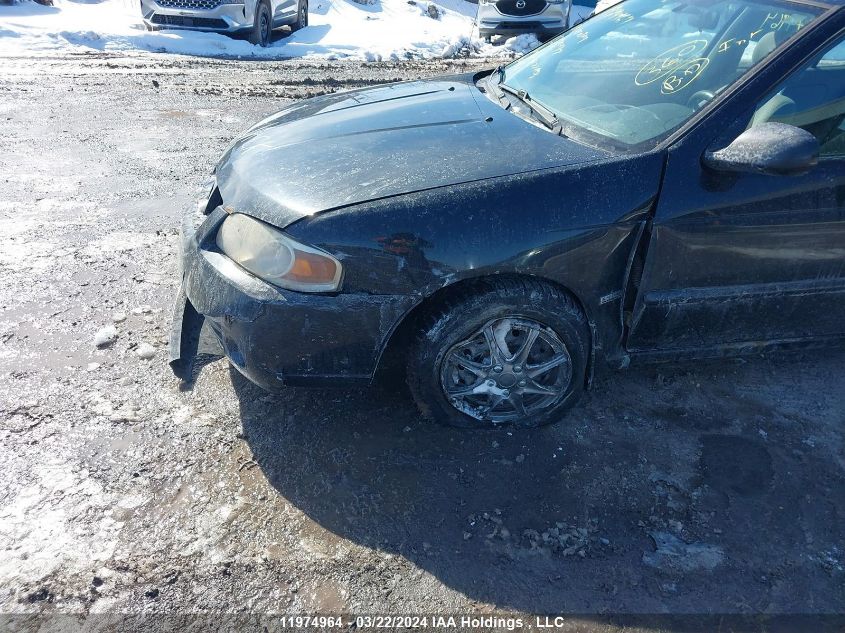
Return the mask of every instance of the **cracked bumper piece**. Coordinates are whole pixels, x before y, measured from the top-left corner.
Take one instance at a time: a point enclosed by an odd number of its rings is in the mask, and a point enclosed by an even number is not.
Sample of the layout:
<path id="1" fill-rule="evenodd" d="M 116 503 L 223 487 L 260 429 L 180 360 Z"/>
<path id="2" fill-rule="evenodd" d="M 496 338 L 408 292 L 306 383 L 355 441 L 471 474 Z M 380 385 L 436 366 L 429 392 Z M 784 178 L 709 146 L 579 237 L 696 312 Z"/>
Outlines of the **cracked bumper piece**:
<path id="1" fill-rule="evenodd" d="M 193 372 L 193 362 L 197 354 L 200 335 L 204 321 L 203 317 L 197 313 L 185 295 L 184 287 L 180 287 L 179 293 L 175 303 L 169 343 L 169 363 L 175 375 L 182 380 L 190 382 Z"/>
<path id="2" fill-rule="evenodd" d="M 183 237 L 183 267 L 182 290 L 177 301 L 171 338 L 171 366 L 177 376 L 187 381 L 200 332 L 204 322 L 218 339 L 226 356 L 244 376 L 265 389 L 276 390 L 285 385 L 305 385 L 324 386 L 345 383 L 367 383 L 372 379 L 383 346 L 398 320 L 415 302 L 413 297 L 401 295 L 373 295 L 353 294 L 319 295 L 283 290 L 268 284 L 248 273 L 215 249 L 213 237 L 226 214 L 218 208 L 194 234 Z"/>

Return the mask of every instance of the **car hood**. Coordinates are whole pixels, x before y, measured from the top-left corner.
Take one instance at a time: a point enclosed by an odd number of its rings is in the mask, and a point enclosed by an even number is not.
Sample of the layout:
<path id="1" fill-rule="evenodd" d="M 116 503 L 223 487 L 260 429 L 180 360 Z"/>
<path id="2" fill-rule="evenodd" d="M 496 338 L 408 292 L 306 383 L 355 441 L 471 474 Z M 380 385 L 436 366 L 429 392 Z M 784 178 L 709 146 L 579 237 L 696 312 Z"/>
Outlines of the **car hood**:
<path id="1" fill-rule="evenodd" d="M 215 170 L 224 205 L 283 227 L 307 215 L 377 199 L 467 182 L 604 159 L 608 154 L 550 133 L 505 110 L 485 97 L 468 76 L 393 84 L 304 100 L 257 124 L 232 144 Z"/>

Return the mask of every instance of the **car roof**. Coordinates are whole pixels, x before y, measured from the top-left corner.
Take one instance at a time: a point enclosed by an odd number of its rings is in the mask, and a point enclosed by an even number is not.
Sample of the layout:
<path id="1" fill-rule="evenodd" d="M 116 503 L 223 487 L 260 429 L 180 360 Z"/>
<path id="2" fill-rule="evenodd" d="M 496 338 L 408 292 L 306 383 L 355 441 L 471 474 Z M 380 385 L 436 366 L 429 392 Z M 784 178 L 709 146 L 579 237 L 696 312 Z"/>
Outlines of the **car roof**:
<path id="1" fill-rule="evenodd" d="M 826 7 L 835 9 L 839 9 L 845 6 L 845 0 L 789 0 L 798 4 L 806 4 L 814 6 L 822 7 Z"/>
<path id="2" fill-rule="evenodd" d="M 820 7 L 826 7 L 835 9 L 839 9 L 845 6 L 845 0 L 788 0 L 797 4 L 805 4 Z"/>
<path id="3" fill-rule="evenodd" d="M 786 0 L 789 2 L 799 5 L 806 5 L 816 7 L 825 10 L 831 10 L 837 13 L 845 8 L 845 0 Z"/>

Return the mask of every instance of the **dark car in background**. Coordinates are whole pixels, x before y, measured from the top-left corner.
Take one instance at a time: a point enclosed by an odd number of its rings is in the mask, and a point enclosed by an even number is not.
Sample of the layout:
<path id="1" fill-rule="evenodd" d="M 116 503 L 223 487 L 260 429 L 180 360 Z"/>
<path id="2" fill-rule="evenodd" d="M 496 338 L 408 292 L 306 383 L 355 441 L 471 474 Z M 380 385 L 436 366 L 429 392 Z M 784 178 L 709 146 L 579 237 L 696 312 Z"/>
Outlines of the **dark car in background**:
<path id="1" fill-rule="evenodd" d="M 205 322 L 237 370 L 268 390 L 290 385 L 368 384 L 393 358 L 403 361 L 412 395 L 425 417 L 463 427 L 532 426 L 555 421 L 577 400 L 596 372 L 641 361 L 708 357 L 841 342 L 845 332 L 845 11 L 840 2 L 628 0 L 584 22 L 510 65 L 490 72 L 384 86 L 297 102 L 251 128 L 229 148 L 215 170 L 216 181 L 196 220 L 183 225 L 183 277 L 171 348 L 176 375 L 189 380 L 199 331 Z"/>

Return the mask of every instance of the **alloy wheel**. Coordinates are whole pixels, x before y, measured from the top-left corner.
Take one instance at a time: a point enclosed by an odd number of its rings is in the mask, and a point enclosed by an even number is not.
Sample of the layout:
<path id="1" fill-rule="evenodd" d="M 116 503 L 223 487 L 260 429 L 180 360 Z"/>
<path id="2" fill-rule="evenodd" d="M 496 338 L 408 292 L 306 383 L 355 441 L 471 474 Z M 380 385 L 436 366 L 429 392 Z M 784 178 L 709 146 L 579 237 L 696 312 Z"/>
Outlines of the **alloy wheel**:
<path id="1" fill-rule="evenodd" d="M 566 394 L 573 375 L 571 358 L 566 346 L 552 329 L 535 320 L 514 316 L 490 321 L 469 337 L 449 349 L 441 361 L 440 378 L 443 394 L 456 409 L 479 420 L 495 423 L 517 422 L 557 405 Z"/>

